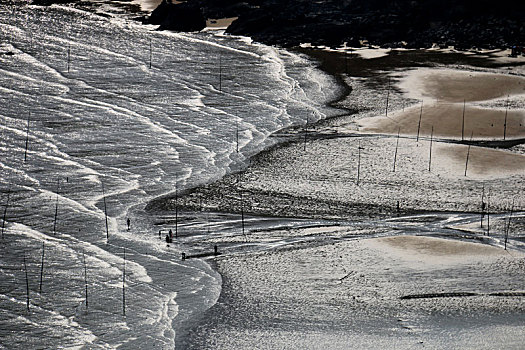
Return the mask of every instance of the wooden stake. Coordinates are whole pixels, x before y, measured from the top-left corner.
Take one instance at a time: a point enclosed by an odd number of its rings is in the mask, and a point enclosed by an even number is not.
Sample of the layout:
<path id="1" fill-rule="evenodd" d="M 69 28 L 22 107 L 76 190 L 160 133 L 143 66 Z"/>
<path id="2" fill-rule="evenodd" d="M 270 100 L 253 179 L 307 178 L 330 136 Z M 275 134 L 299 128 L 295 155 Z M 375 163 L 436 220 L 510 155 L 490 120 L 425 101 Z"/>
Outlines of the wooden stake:
<path id="1" fill-rule="evenodd" d="M 464 99 L 463 115 L 462 118 L 462 142 L 464 139 L 465 123 L 465 112 L 466 104 L 466 100 Z"/>
<path id="2" fill-rule="evenodd" d="M 6 216 L 9 203 L 10 195 L 10 189 L 8 189 L 7 198 L 7 200 L 5 206 L 3 215 L 2 230 L 2 240 L 4 237 L 4 233 L 6 220 Z"/>
<path id="3" fill-rule="evenodd" d="M 57 220 L 58 214 L 58 206 L 59 188 L 59 179 L 57 179 L 57 183 L 56 200 L 55 213 L 54 217 L 54 221 L 53 234 L 56 235 Z"/>
<path id="4" fill-rule="evenodd" d="M 358 161 L 357 178 L 357 183 L 356 181 L 357 186 L 359 186 L 360 174 L 360 158 L 361 160 L 360 152 L 362 148 L 361 147 L 360 145 L 361 143 L 359 139 L 358 146 Z"/>
<path id="5" fill-rule="evenodd" d="M 307 118 L 304 131 L 304 152 L 306 152 L 307 135 L 308 133 L 308 116 Z"/>
<path id="6" fill-rule="evenodd" d="M 396 166 L 396 162 L 398 150 L 399 139 L 400 133 L 400 128 L 399 126 L 397 136 L 395 152 L 394 157 L 393 172 L 395 172 Z"/>
<path id="7" fill-rule="evenodd" d="M 514 198 L 513 200 L 509 216 L 508 221 L 508 223 L 506 227 L 505 234 L 505 241 L 504 239 L 505 245 L 505 251 L 506 249 L 507 243 L 510 229 L 510 225 L 513 213 L 514 205 Z"/>
<path id="8" fill-rule="evenodd" d="M 87 268 L 86 266 L 85 253 L 83 249 L 83 255 L 84 273 L 85 291 L 86 311 L 87 309 L 88 311 L 88 290 L 87 273 Z"/>
<path id="9" fill-rule="evenodd" d="M 25 142 L 25 146 L 24 161 L 25 162 L 27 161 L 27 157 L 28 147 L 29 137 L 30 119 L 31 113 L 29 112 L 27 120 L 26 138 Z"/>
<path id="10" fill-rule="evenodd" d="M 481 206 L 480 224 L 481 229 L 482 227 L 483 229 L 483 220 L 485 211 L 485 207 L 484 196 L 485 198 L 484 183 L 482 189 Z"/>
<path id="11" fill-rule="evenodd" d="M 236 152 L 239 153 L 239 126 L 237 122 L 236 127 Z"/>
<path id="12" fill-rule="evenodd" d="M 43 293 L 42 292 L 43 275 L 44 265 L 44 258 L 45 246 L 45 242 L 42 242 L 42 251 L 41 264 L 40 275 L 39 290 L 39 294 Z"/>
<path id="13" fill-rule="evenodd" d="M 469 158 L 470 151 L 471 145 L 471 143 L 469 143 L 467 152 L 465 168 L 464 175 L 465 177 L 467 174 L 467 170 Z M 473 130 L 471 134 L 470 142 L 472 142 L 473 132 Z"/>
<path id="14" fill-rule="evenodd" d="M 506 138 L 507 121 L 508 110 L 509 100 L 509 96 L 507 96 L 506 108 L 505 112 L 504 129 L 503 140 L 507 139 Z"/>
<path id="15" fill-rule="evenodd" d="M 27 303 L 27 310 L 29 313 L 30 309 L 30 301 L 29 288 L 28 275 L 26 261 L 25 254 L 23 258 L 23 259 L 25 274 L 26 285 Z"/>
<path id="16" fill-rule="evenodd" d="M 487 195 L 487 235 L 491 234 L 490 233 L 490 212 L 489 205 L 490 195 L 490 191 Z"/>
<path id="17" fill-rule="evenodd" d="M 244 213 L 244 208 L 243 201 L 242 192 L 240 192 L 241 210 L 241 217 L 242 233 L 246 240 L 247 242 L 248 240 L 248 239 L 245 233 Z"/>
<path id="18" fill-rule="evenodd" d="M 423 107 L 423 99 L 421 102 L 421 106 L 419 119 L 417 133 L 417 137 L 416 141 L 418 142 L 419 141 L 419 137 L 421 124 L 422 115 Z"/>
<path id="19" fill-rule="evenodd" d="M 105 194 L 104 186 L 103 182 L 101 182 L 102 188 L 103 198 L 105 217 L 105 222 L 107 241 L 106 243 L 110 242 L 109 241 L 109 230 L 108 225 L 107 210 Z"/>
<path id="20" fill-rule="evenodd" d="M 179 237 L 178 236 L 178 192 L 177 183 L 175 180 L 175 238 Z"/>
<path id="21" fill-rule="evenodd" d="M 152 67 L 152 42 L 150 37 L 149 46 L 149 69 L 153 68 Z"/>
<path id="22" fill-rule="evenodd" d="M 70 44 L 68 44 L 67 57 L 67 71 L 69 74 L 70 70 L 70 50 L 71 52 Z"/>
<path id="23" fill-rule="evenodd" d="M 222 92 L 222 55 L 220 52 L 219 57 L 219 91 Z"/>
<path id="24" fill-rule="evenodd" d="M 385 117 L 388 117 L 388 110 L 389 100 L 390 84 L 390 78 L 388 78 L 388 82 L 387 95 L 386 102 L 385 113 Z"/>
<path id="25" fill-rule="evenodd" d="M 126 315 L 125 300 L 125 282 L 126 264 L 126 251 L 124 246 L 123 260 L 124 258 L 123 265 L 123 270 L 122 285 L 122 289 L 123 307 L 123 313 L 124 317 Z"/>
<path id="26" fill-rule="evenodd" d="M 428 170 L 430 173 L 431 169 L 432 152 L 433 135 L 433 125 L 431 131 L 430 145 L 429 160 L 429 165 Z"/>

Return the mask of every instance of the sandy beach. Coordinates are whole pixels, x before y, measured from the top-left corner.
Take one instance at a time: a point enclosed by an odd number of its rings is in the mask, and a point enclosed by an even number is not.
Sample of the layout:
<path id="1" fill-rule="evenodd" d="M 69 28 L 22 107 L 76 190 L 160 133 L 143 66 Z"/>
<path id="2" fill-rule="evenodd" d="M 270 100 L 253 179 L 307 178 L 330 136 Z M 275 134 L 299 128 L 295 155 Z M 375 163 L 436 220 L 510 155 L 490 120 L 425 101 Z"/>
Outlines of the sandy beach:
<path id="1" fill-rule="evenodd" d="M 316 124 L 284 130 L 276 136 L 287 141 L 255 156 L 245 170 L 184 194 L 183 198 L 164 198 L 150 203 L 151 209 L 172 210 L 176 204 L 188 208 L 277 217 L 296 217 L 339 220 L 337 226 L 314 229 L 286 229 L 264 232 L 248 232 L 245 238 L 248 244 L 241 254 L 235 249 L 244 239 L 240 236 L 216 238 L 209 242 L 224 247 L 224 255 L 214 262 L 223 278 L 223 289 L 218 302 L 178 343 L 186 347 L 200 349 L 302 348 L 315 349 L 377 348 L 490 349 L 497 347 L 517 349 L 525 339 L 519 330 L 523 323 L 523 230 L 525 226 L 522 191 L 525 171 L 525 150 L 519 141 L 501 148 L 480 147 L 484 141 L 503 140 L 503 126 L 506 113 L 505 141 L 524 138 L 523 78 L 518 74 L 510 76 L 495 68 L 437 66 L 434 62 L 426 68 L 393 69 L 380 72 L 371 68 L 379 64 L 371 59 L 369 76 L 342 75 L 342 79 L 351 87 L 351 93 L 337 104 L 351 112 Z M 507 229 L 511 238 L 505 251 L 504 235 Z M 417 127 L 423 100 L 422 118 L 418 138 Z M 480 216 L 489 204 L 491 214 Z M 387 94 L 389 99 L 389 112 L 385 114 Z M 270 246 L 262 251 L 250 247 Z M 463 107 L 465 111 L 465 123 L 462 131 Z M 462 140 L 482 143 L 461 144 Z M 512 206 L 513 220 L 508 222 Z"/>

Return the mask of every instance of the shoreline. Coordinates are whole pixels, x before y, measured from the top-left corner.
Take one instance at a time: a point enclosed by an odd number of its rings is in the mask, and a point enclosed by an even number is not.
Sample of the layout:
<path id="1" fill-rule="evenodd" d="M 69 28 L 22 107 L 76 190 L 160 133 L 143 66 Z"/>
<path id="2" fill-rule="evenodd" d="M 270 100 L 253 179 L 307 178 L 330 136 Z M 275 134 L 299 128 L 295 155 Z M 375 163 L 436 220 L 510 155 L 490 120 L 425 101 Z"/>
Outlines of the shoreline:
<path id="1" fill-rule="evenodd" d="M 272 136 L 278 139 L 277 143 L 251 157 L 245 169 L 225 175 L 221 180 L 186 190 L 178 199 L 178 207 L 190 210 L 201 210 L 230 213 L 240 213 L 240 202 L 243 197 L 244 213 L 287 217 L 344 219 L 356 215 L 364 218 L 377 216 L 382 217 L 430 212 L 479 212 L 479 207 L 465 206 L 443 206 L 423 207 L 419 205 L 407 206 L 402 204 L 398 211 L 396 200 L 380 203 L 347 199 L 320 197 L 286 191 L 282 193 L 282 187 L 275 190 L 253 185 L 262 172 L 272 172 L 281 177 L 284 172 L 279 172 L 270 164 L 277 159 L 293 158 L 300 167 L 306 166 L 297 155 L 303 153 L 304 126 L 293 126 L 275 132 Z M 384 147 L 384 141 L 391 145 L 395 138 L 394 134 L 389 137 L 380 131 L 364 132 L 355 127 L 355 116 L 362 120 L 361 114 L 369 112 L 347 103 L 349 94 L 354 89 L 345 79 L 340 54 L 314 50 L 309 57 L 325 59 L 319 62 L 319 68 L 335 77 L 338 82 L 344 83 L 342 94 L 328 105 L 351 113 L 342 113 L 309 125 L 306 144 L 307 148 L 316 143 L 325 149 L 330 142 L 337 142 L 339 149 L 358 146 L 356 140 L 363 140 Z M 371 78 L 365 82 L 372 91 L 386 79 L 376 70 L 388 63 L 388 57 L 383 58 L 387 63 L 371 62 L 360 58 L 352 69 L 363 77 Z M 169 211 L 174 209 L 173 195 L 169 195 L 152 200 L 148 205 L 147 210 Z M 492 141 L 483 139 L 470 142 L 452 139 L 440 139 L 436 142 L 446 141 L 443 145 L 456 145 L 464 148 L 459 152 L 466 152 L 467 145 L 491 143 L 498 145 L 503 141 Z M 419 144 L 410 145 L 411 136 L 401 139 L 402 147 L 411 148 L 410 152 L 421 152 Z M 450 56 L 445 53 L 409 53 L 437 59 L 444 55 L 443 61 L 448 62 Z M 416 63 L 416 67 L 432 67 L 432 62 Z M 275 199 L 275 203 L 263 208 L 260 203 L 271 201 L 271 197 Z M 429 130 L 422 135 L 423 142 L 428 142 L 430 135 Z M 361 68 L 368 63 L 372 66 L 367 73 Z M 439 174 L 430 174 L 435 177 L 429 180 L 447 181 L 439 178 Z M 379 186 L 384 178 L 370 180 Z M 290 210 L 292 205 L 302 206 L 302 210 Z M 396 98 L 400 99 L 405 110 L 405 99 L 398 94 Z M 465 184 L 471 187 L 474 179 L 468 178 Z M 355 174 L 345 180 L 356 182 Z M 473 62 L 479 66 L 482 62 L 476 57 Z M 489 178 L 478 183 L 485 182 L 489 184 L 493 181 Z M 490 67 L 494 64 L 487 60 L 485 65 Z M 471 59 L 467 54 L 462 58 L 467 61 Z M 365 177 L 361 182 L 366 183 L 371 181 Z M 310 204 L 315 201 L 319 202 L 318 207 Z M 400 61 L 397 53 L 394 62 Z M 259 196 L 254 200 L 250 200 L 251 196 Z M 508 144 L 517 141 L 509 139 Z M 392 71 L 388 71 L 383 75 L 388 75 Z M 350 166 L 356 168 L 357 163 Z M 408 58 L 409 64 L 413 58 Z M 307 149 L 305 156 L 309 157 Z M 505 209 L 500 205 L 500 211 Z M 311 154 L 318 152 L 314 149 Z"/>
<path id="2" fill-rule="evenodd" d="M 148 205 L 150 210 L 173 210 L 175 205 L 188 210 L 218 211 L 228 213 L 247 213 L 261 216 L 329 219 L 352 219 L 363 222 L 371 218 L 393 219 L 401 216 L 402 221 L 407 215 L 447 213 L 451 216 L 480 212 L 479 193 L 472 193 L 476 198 L 463 202 L 461 198 L 475 189 L 481 192 L 481 185 L 508 189 L 510 184 L 520 180 L 520 176 L 508 178 L 500 184 L 501 178 L 479 180 L 469 178 L 457 188 L 460 196 L 448 199 L 440 198 L 447 205 L 441 210 L 417 199 L 410 207 L 403 201 L 400 208 L 396 208 L 395 195 L 390 197 L 389 203 L 384 197 L 378 202 L 370 201 L 370 196 L 359 202 L 349 198 L 332 198 L 338 191 L 328 189 L 329 195 L 322 194 L 330 178 L 345 169 L 336 164 L 337 171 L 325 176 L 321 174 L 333 165 L 329 161 L 312 170 L 308 160 L 317 159 L 321 156 L 333 159 L 340 158 L 336 154 L 344 149 L 357 146 L 356 139 L 375 143 L 378 151 L 385 147 L 385 142 L 391 145 L 395 138 L 379 134 L 367 134 L 353 132 L 337 135 L 340 129 L 352 122 L 353 116 L 361 112 L 357 109 L 355 113 L 338 115 L 309 126 L 309 133 L 304 152 L 301 127 L 290 127 L 276 133 L 276 137 L 293 135 L 250 158 L 250 165 L 240 172 L 228 174 L 216 182 L 190 189 L 181 195 L 176 205 L 170 197 L 154 200 Z M 241 265 L 261 254 L 272 256 L 281 254 L 279 249 L 270 249 L 263 253 L 243 253 L 233 256 L 226 255 L 208 261 L 224 279 L 218 302 L 201 316 L 198 322 L 187 328 L 177 343 L 196 348 L 206 348 L 205 342 L 201 340 L 204 335 L 221 328 L 221 322 L 229 324 L 237 331 L 244 332 L 253 326 L 245 327 L 242 321 L 230 323 L 230 319 L 238 317 L 244 321 L 256 312 L 265 312 L 250 310 L 256 305 L 250 305 L 248 314 L 237 314 L 240 307 L 238 300 L 238 279 L 230 279 L 233 266 Z M 491 199 L 491 213 L 507 211 L 506 200 L 516 195 L 513 191 L 507 191 Z M 321 239 L 314 244 L 310 240 L 297 248 L 292 246 L 284 251 L 306 250 L 322 251 L 334 241 Z M 443 178 L 430 173 L 422 178 L 428 184 L 439 183 L 434 188 L 437 192 L 458 175 L 448 175 Z M 320 178 L 306 187 L 313 191 L 321 187 L 321 191 L 310 195 L 294 182 L 293 177 L 297 177 L 299 181 L 312 181 L 311 176 Z M 361 185 L 376 191 L 386 179 L 380 178 L 372 180 L 364 178 Z M 407 138 L 402 141 L 403 147 L 411 152 L 420 152 L 419 145 Z M 338 181 L 335 187 L 344 187 L 348 181 L 352 182 L 356 179 L 350 174 Z M 504 217 L 493 218 L 494 230 L 502 230 Z M 485 233 L 472 226 L 465 231 L 474 237 Z M 380 74 L 367 83 L 376 86 L 380 85 L 384 78 Z M 344 105 L 350 95 L 332 102 L 334 106 Z M 523 203 L 519 202 L 515 211 L 523 211 Z M 517 227 L 523 227 L 525 223 L 521 215 Z M 353 111 L 352 105 L 345 105 L 345 111 Z M 344 76 L 340 73 L 338 82 L 345 82 Z M 284 336 L 281 341 L 292 336 L 293 332 Z M 224 337 L 215 337 L 217 341 L 226 341 Z M 289 303 L 280 306 L 286 309 L 291 307 Z M 292 268 L 299 268 L 295 263 L 289 262 Z M 301 329 L 306 325 L 299 322 L 297 326 Z M 408 185 L 410 181 L 401 185 L 400 189 Z M 354 189 L 359 191 L 359 187 L 352 185 Z M 428 143 L 426 134 L 423 142 Z M 395 182 L 404 181 L 398 177 Z M 453 230 L 463 230 L 459 226 Z M 254 282 L 258 289 L 262 286 Z M 346 91 L 354 90 L 349 86 Z M 277 170 L 284 166 L 285 170 Z"/>

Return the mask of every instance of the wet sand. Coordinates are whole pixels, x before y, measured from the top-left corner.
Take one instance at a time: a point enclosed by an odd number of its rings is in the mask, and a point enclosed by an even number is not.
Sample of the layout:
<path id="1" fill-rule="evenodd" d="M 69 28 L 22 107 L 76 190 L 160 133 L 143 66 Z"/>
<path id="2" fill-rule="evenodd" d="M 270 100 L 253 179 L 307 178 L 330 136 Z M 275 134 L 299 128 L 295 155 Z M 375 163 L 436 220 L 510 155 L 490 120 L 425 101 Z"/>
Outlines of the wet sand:
<path id="1" fill-rule="evenodd" d="M 399 130 L 402 135 L 430 135 L 432 128 L 435 136 L 465 140 L 473 139 L 492 140 L 515 139 L 525 138 L 525 110 L 513 107 L 513 100 L 522 98 L 525 92 L 525 79 L 521 77 L 492 73 L 481 73 L 472 71 L 445 69 L 426 69 L 411 70 L 400 78 L 399 89 L 409 98 L 421 100 L 419 104 L 403 110 L 381 116 L 374 116 L 360 121 L 361 131 L 368 132 L 396 134 Z M 488 102 L 499 99 L 501 103 L 496 106 L 480 106 L 478 102 Z"/>
<path id="2" fill-rule="evenodd" d="M 297 245 L 269 252 L 246 254 L 217 259 L 217 268 L 224 277 L 223 291 L 218 302 L 205 316 L 208 322 L 191 333 L 189 349 L 251 349 L 255 348 L 318 349 L 367 349 L 390 348 L 411 349 L 415 348 L 436 349 L 452 348 L 471 349 L 490 349 L 495 347 L 518 349 L 525 339 L 523 332 L 519 332 L 523 319 L 524 305 L 520 297 L 498 297 L 489 295 L 504 290 L 521 289 L 525 281 L 521 271 L 524 267 L 523 256 L 509 255 L 478 243 L 458 242 L 435 238 L 402 236 L 393 238 L 339 240 L 319 237 L 320 246 Z M 474 294 L 470 296 L 402 299 L 406 295 L 423 295 L 438 293 Z"/>
<path id="3" fill-rule="evenodd" d="M 388 93 L 385 88 L 385 72 L 368 76 L 342 78 L 353 88 L 348 98 L 337 103 L 353 113 L 311 125 L 305 143 L 302 129 L 291 129 L 281 132 L 288 141 L 253 157 L 250 167 L 237 174 L 230 174 L 219 181 L 187 192 L 176 202 L 170 197 L 151 202 L 151 210 L 173 210 L 177 204 L 186 208 L 260 215 L 350 220 L 369 226 L 362 232 L 353 227 L 330 230 L 263 252 L 224 255 L 216 260 L 217 268 L 223 277 L 223 289 L 219 300 L 181 342 L 185 347 L 195 349 L 264 348 L 325 349 L 367 348 L 493 349 L 497 344 L 505 348 L 518 349 L 525 339 L 519 330 L 523 323 L 523 297 L 497 297 L 490 293 L 523 291 L 523 254 L 512 248 L 505 252 L 501 247 L 507 215 L 493 215 L 508 211 L 514 199 L 514 211 L 520 211 L 510 229 L 514 240 L 525 227 L 521 189 L 525 174 L 525 149 L 520 146 L 506 150 L 485 148 L 450 142 L 462 139 L 457 116 L 462 116 L 463 100 L 457 103 L 457 93 L 443 94 L 437 104 L 426 96 L 424 118 L 417 141 L 413 121 L 419 117 L 419 103 L 410 92 L 395 84 Z M 506 94 L 484 92 L 470 95 L 472 100 L 495 98 L 486 105 L 466 103 L 465 134 L 479 129 L 476 140 L 498 138 L 501 134 L 501 112 L 505 110 Z M 486 238 L 488 222 L 480 226 L 477 219 L 448 227 L 447 220 L 463 213 L 478 213 L 489 196 L 491 213 L 490 238 Z M 518 99 L 513 99 L 507 114 L 508 137 L 521 137 L 523 131 L 518 126 L 524 106 Z M 434 234 L 456 227 L 467 236 L 481 240 L 475 243 L 440 238 Z M 269 232 L 247 233 L 249 246 L 262 244 Z M 430 217 L 408 215 L 444 211 L 444 222 L 434 226 Z M 392 112 L 387 119 L 383 116 L 387 92 L 390 96 Z M 405 295 L 440 294 L 437 298 L 400 299 Z M 388 220 L 406 221 L 405 225 L 391 229 L 383 227 Z M 270 235 L 290 239 L 292 231 L 284 229 Z M 309 234 L 298 229 L 293 232 L 294 237 Z M 469 155 L 468 172 L 464 174 L 467 151 Z M 518 80 L 512 93 L 518 93 L 521 84 Z M 431 125 L 435 125 L 433 140 L 429 137 Z M 401 138 L 397 138 L 398 125 L 402 125 Z M 418 236 L 406 233 L 421 230 Z M 445 78 L 443 88 L 451 88 Z M 502 87 L 499 80 L 494 88 Z"/>

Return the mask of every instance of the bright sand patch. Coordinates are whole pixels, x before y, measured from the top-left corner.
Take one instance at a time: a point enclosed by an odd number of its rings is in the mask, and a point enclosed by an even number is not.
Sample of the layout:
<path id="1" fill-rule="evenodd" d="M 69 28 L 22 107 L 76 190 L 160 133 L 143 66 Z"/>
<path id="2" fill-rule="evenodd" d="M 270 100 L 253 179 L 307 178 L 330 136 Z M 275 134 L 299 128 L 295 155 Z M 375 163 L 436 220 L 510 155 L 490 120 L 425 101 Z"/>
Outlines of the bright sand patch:
<path id="1" fill-rule="evenodd" d="M 438 143 L 435 148 L 437 157 L 449 159 L 448 164 L 442 164 L 442 166 L 446 166 L 448 170 L 456 174 L 464 173 L 467 155 L 468 154 L 467 174 L 470 178 L 474 177 L 499 176 L 521 175 L 525 173 L 525 157 L 521 155 L 502 150 L 477 147 L 472 147 L 468 151 L 468 146 L 454 144 Z"/>
<path id="2" fill-rule="evenodd" d="M 516 139 L 525 137 L 525 111 L 502 108 L 494 109 L 477 107 L 467 102 L 492 100 L 525 93 L 525 79 L 521 77 L 499 74 L 484 73 L 446 69 L 421 69 L 410 71 L 399 85 L 408 97 L 421 100 L 420 104 L 404 110 L 393 113 L 388 116 L 368 118 L 360 121 L 361 131 L 370 132 L 396 134 L 399 130 L 402 135 L 417 135 L 419 129 L 420 135 L 430 135 L 433 126 L 435 136 L 459 139 L 469 139 L 471 135 L 476 139 L 502 140 L 505 133 L 505 138 Z"/>
<path id="3" fill-rule="evenodd" d="M 521 110 L 489 109 L 472 106 L 467 104 L 464 111 L 463 103 L 433 103 L 426 106 L 424 102 L 421 109 L 421 104 L 393 114 L 388 117 L 374 117 L 361 120 L 362 130 L 368 132 L 395 134 L 399 131 L 403 135 L 417 135 L 418 129 L 421 136 L 430 136 L 433 127 L 434 136 L 458 139 L 462 138 L 469 140 L 472 134 L 473 139 L 491 139 L 503 140 L 504 136 L 509 139 L 525 138 L 525 111 Z M 464 129 L 463 126 L 463 110 L 464 112 Z M 505 114 L 506 116 L 506 132 L 505 129 Z M 418 122 L 421 116 L 421 123 Z"/>
<path id="4" fill-rule="evenodd" d="M 458 263 L 458 260 L 463 260 L 471 262 L 475 260 L 485 259 L 490 256 L 495 257 L 505 255 L 505 251 L 500 248 L 495 247 L 478 243 L 474 243 L 445 239 L 423 236 L 393 236 L 391 237 L 379 238 L 366 241 L 369 246 L 378 249 L 386 254 L 405 261 L 437 264 Z"/>
<path id="5" fill-rule="evenodd" d="M 521 77 L 502 74 L 486 73 L 448 69 L 419 69 L 410 72 L 406 78 L 402 81 L 399 87 L 407 92 L 410 97 L 416 99 L 436 99 L 440 101 L 453 102 L 461 102 L 483 101 L 506 97 L 508 95 L 521 94 L 525 93 L 525 79 Z"/>

